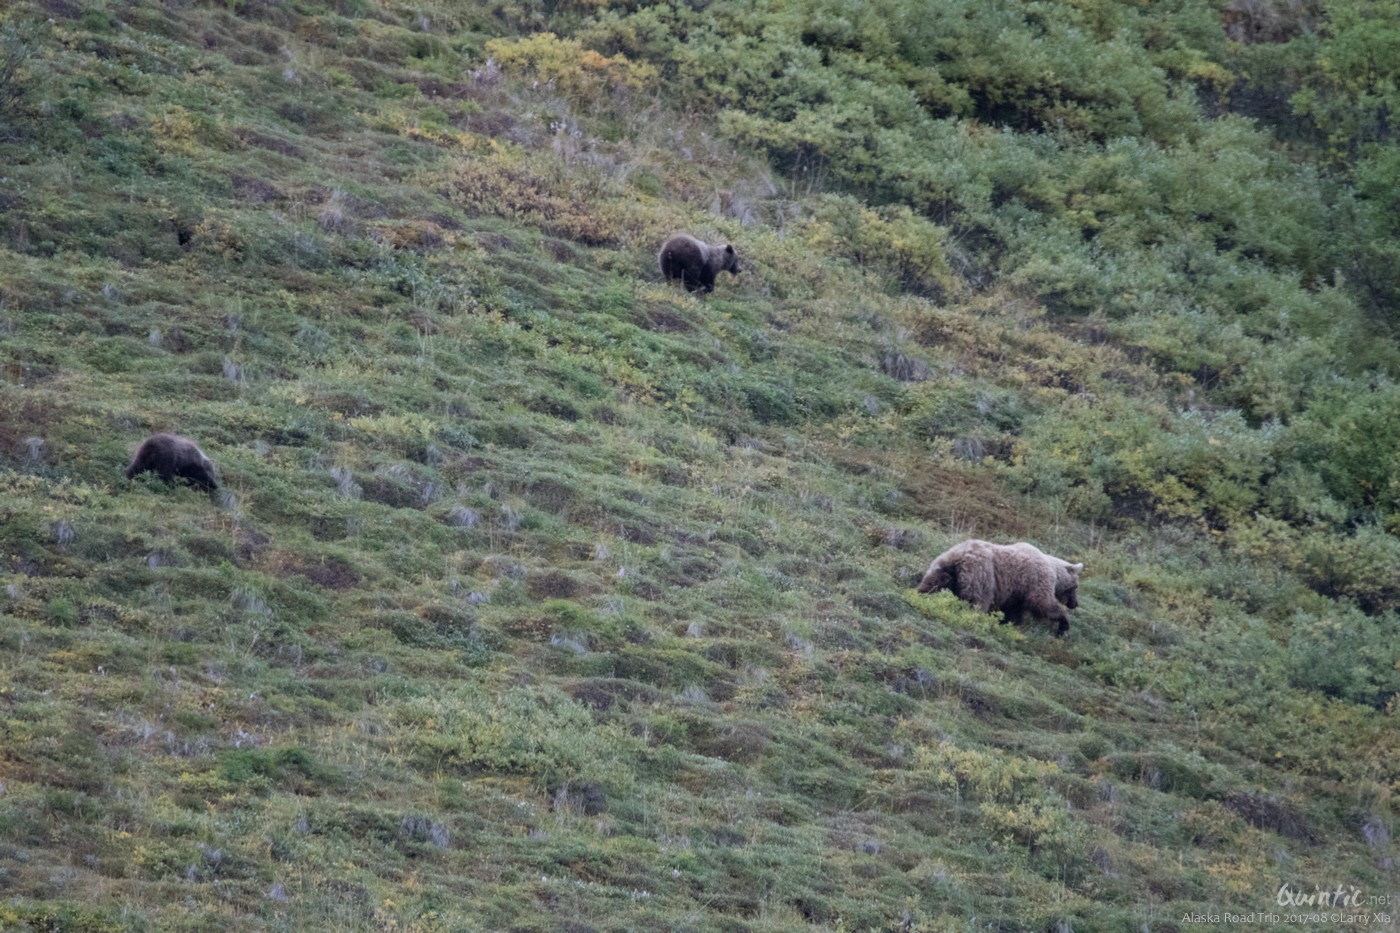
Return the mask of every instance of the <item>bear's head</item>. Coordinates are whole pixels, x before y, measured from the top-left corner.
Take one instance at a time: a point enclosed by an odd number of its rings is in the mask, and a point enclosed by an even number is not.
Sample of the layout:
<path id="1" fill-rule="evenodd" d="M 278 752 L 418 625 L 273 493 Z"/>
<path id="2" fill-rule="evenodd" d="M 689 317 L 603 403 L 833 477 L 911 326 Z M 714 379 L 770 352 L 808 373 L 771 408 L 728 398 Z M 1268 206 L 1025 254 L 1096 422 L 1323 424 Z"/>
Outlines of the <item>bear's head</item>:
<path id="1" fill-rule="evenodd" d="M 935 561 L 927 570 L 916 586 L 917 592 L 925 594 L 950 590 L 956 595 L 960 595 L 957 590 L 957 564 L 941 564 Z"/>
<path id="2" fill-rule="evenodd" d="M 733 274 L 739 274 L 741 270 L 738 259 L 737 253 L 732 245 L 733 244 L 725 245 L 721 258 L 721 271 L 728 271 Z"/>
<path id="3" fill-rule="evenodd" d="M 1077 590 L 1080 574 L 1084 565 L 1080 563 L 1070 563 L 1057 559 L 1056 568 L 1056 576 L 1055 593 L 1057 600 L 1069 609 L 1078 609 Z"/>

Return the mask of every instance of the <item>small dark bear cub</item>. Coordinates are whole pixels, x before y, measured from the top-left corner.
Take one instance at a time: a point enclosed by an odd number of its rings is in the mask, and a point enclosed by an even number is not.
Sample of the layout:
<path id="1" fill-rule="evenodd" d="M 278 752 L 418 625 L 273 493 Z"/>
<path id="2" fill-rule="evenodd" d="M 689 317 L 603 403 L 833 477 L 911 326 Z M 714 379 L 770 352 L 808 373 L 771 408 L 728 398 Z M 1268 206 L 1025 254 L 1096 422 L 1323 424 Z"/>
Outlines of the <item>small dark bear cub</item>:
<path id="1" fill-rule="evenodd" d="M 676 234 L 667 240 L 657 256 L 662 275 L 669 280 L 680 279 L 688 291 L 702 290 L 707 293 L 712 292 L 718 272 L 725 271 L 738 275 L 741 271 L 736 251 L 732 245 L 707 244 L 687 234 Z"/>
<path id="2" fill-rule="evenodd" d="M 128 480 L 145 471 L 155 472 L 167 484 L 173 483 L 176 478 L 180 478 L 207 492 L 212 492 L 218 488 L 215 465 L 192 440 L 168 433 L 157 433 L 143 441 L 126 473 Z"/>

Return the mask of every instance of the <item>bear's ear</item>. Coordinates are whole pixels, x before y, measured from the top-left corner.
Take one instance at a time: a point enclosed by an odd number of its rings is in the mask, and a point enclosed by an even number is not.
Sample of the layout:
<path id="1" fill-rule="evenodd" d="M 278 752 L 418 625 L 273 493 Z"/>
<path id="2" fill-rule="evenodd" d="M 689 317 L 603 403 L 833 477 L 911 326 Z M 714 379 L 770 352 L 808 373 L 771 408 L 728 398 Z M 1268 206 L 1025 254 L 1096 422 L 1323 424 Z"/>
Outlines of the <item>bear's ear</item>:
<path id="1" fill-rule="evenodd" d="M 730 244 L 725 246 L 725 250 L 728 255 L 734 255 L 735 253 L 734 247 Z"/>
<path id="2" fill-rule="evenodd" d="M 1076 574 L 1080 573 L 1083 569 L 1084 565 L 1081 561 L 1081 563 L 1077 563 L 1069 565 L 1069 569 Z"/>

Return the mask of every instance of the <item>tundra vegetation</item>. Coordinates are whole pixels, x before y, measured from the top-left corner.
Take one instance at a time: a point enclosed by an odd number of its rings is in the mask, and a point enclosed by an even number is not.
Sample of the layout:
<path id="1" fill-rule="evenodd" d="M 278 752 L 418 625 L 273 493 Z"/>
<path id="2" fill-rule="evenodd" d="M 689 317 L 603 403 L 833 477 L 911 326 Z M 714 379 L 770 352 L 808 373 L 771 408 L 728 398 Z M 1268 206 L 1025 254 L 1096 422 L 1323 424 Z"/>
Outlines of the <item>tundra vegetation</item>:
<path id="1" fill-rule="evenodd" d="M 0 10 L 0 926 L 16 931 L 393 930 L 1175 930 L 1185 913 L 1268 911 L 1281 885 L 1394 893 L 1400 629 L 1400 241 L 1396 0 L 614 2 L 610 0 L 15 0 Z M 1071 636 L 1005 626 L 953 598 L 911 591 L 930 558 L 964 537 L 1026 541 L 1087 566 Z M 655 250 L 676 229 L 739 246 L 746 271 L 702 302 L 659 280 Z M 122 473 L 133 445 L 155 430 L 195 437 L 222 471 L 218 498 Z"/>

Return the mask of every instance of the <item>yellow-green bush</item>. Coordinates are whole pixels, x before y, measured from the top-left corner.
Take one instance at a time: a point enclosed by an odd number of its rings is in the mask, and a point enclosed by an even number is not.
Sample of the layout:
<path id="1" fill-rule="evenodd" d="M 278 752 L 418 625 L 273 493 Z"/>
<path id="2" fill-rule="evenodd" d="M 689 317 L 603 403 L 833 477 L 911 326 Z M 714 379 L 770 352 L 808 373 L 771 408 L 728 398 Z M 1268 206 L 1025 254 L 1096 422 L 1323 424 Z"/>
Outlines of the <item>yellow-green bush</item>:
<path id="1" fill-rule="evenodd" d="M 514 72 L 542 83 L 549 82 L 562 95 L 576 104 L 596 106 L 615 96 L 643 91 L 654 84 L 658 75 L 655 66 L 645 62 L 633 62 L 621 55 L 607 56 L 583 46 L 578 40 L 560 37 L 551 32 L 543 32 L 520 38 L 490 40 L 484 45 L 487 54 L 507 76 Z"/>

